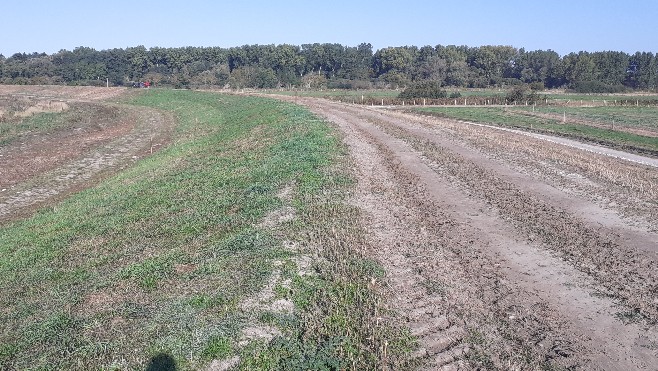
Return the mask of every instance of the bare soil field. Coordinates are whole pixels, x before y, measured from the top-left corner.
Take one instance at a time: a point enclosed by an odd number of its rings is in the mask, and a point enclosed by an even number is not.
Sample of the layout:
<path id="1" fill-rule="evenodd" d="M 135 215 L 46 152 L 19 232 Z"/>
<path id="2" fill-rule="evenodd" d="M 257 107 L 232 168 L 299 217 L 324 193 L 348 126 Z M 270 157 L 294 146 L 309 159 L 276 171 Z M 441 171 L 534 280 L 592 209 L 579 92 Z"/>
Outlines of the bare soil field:
<path id="1" fill-rule="evenodd" d="M 11 132 L 12 125 L 19 125 L 19 120 L 39 113 L 62 112 L 61 123 L 46 130 L 28 130 L 18 131 L 0 147 L 0 221 L 11 219 L 31 213 L 36 207 L 82 189 L 105 176 L 111 174 L 127 164 L 158 149 L 168 140 L 173 124 L 173 117 L 157 111 L 108 102 L 107 100 L 128 93 L 127 89 L 117 88 L 69 87 L 61 86 L 0 86 L 0 101 L 8 118 L 4 128 Z"/>
<path id="2" fill-rule="evenodd" d="M 624 370 L 658 368 L 658 255 L 658 168 L 597 152 L 518 132 L 374 108 L 360 107 L 311 98 L 282 98 L 302 104 L 336 125 L 342 132 L 354 160 L 358 183 L 352 202 L 366 212 L 371 254 L 385 267 L 390 283 L 391 307 L 404 315 L 413 334 L 418 336 L 421 348 L 415 355 L 429 369 L 495 368 L 500 369 L 544 369 L 548 368 Z"/>
<path id="3" fill-rule="evenodd" d="M 105 100 L 117 97 L 128 92 L 126 88 L 117 87 L 107 88 L 102 88 L 82 86 L 68 86 L 46 85 L 31 85 L 27 86 L 21 85 L 0 85 L 0 95 L 4 96 L 25 97 L 32 97 L 38 99 L 59 99 L 67 101 L 98 101 Z"/>

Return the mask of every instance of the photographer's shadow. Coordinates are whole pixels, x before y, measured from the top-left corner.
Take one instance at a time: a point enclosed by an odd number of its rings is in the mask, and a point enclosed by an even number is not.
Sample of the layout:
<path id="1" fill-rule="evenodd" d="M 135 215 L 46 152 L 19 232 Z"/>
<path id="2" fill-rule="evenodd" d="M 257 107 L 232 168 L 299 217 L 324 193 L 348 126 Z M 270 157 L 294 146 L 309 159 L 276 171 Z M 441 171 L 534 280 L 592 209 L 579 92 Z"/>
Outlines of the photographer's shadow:
<path id="1" fill-rule="evenodd" d="M 152 358 L 147 366 L 146 371 L 176 371 L 177 368 L 175 360 L 168 354 L 164 353 L 160 353 Z"/>

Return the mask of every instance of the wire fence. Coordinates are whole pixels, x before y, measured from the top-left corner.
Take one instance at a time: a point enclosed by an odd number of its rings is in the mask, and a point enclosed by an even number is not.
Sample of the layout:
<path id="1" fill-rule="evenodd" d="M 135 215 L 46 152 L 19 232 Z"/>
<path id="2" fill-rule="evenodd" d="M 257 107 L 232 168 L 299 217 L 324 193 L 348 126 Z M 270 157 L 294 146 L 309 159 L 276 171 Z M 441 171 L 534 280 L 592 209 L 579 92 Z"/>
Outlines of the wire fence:
<path id="1" fill-rule="evenodd" d="M 338 102 L 374 106 L 525 106 L 552 106 L 575 107 L 627 106 L 648 107 L 654 107 L 658 106 L 658 99 L 601 99 L 597 100 L 563 99 L 544 98 L 532 101 L 530 100 L 510 102 L 503 96 L 493 96 L 489 97 L 479 96 L 474 96 L 454 98 L 445 98 L 431 99 L 427 98 L 407 99 L 402 99 L 394 97 L 373 97 L 363 96 L 359 97 L 339 96 L 327 97 Z"/>

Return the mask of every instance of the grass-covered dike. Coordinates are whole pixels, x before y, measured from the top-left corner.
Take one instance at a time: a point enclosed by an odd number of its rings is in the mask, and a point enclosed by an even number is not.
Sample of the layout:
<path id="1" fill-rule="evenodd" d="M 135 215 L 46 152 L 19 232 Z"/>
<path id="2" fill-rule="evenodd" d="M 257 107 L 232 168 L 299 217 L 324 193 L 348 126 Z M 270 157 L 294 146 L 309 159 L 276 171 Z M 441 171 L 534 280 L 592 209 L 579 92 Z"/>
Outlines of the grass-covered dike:
<path id="1" fill-rule="evenodd" d="M 413 340 L 391 320 L 378 289 L 385 278 L 381 268 L 362 254 L 365 243 L 358 210 L 346 202 L 352 185 L 345 148 L 330 127 L 301 107 L 271 99 L 182 91 L 150 90 L 125 103 L 173 111 L 179 123 L 173 144 L 108 180 L 30 218 L 0 227 L 0 329 L 0 369 L 145 369 L 151 363 L 171 359 L 179 370 L 231 365 L 237 369 L 367 369 L 403 366 L 405 355 L 413 346 Z"/>

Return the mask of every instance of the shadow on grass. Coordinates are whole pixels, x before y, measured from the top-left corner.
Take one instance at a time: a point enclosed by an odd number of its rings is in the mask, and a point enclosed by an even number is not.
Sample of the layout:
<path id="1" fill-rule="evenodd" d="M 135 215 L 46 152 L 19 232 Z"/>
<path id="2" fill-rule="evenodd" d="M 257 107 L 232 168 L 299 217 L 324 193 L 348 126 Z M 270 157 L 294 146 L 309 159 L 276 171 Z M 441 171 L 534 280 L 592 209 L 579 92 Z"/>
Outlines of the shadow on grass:
<path id="1" fill-rule="evenodd" d="M 160 353 L 152 358 L 146 368 L 146 371 L 176 371 L 177 368 L 175 360 L 169 355 L 165 353 Z"/>

